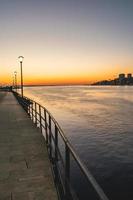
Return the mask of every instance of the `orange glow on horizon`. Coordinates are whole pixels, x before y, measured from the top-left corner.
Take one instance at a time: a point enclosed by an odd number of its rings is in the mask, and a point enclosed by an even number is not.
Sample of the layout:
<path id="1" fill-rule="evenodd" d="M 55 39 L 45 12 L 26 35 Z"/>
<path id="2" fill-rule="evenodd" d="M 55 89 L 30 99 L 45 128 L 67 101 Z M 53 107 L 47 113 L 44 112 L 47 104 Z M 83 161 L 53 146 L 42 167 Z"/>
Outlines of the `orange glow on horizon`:
<path id="1" fill-rule="evenodd" d="M 24 85 L 54 85 L 73 84 L 90 84 L 98 81 L 105 80 L 114 79 L 118 77 L 119 73 L 125 73 L 125 74 L 129 73 L 133 73 L 131 69 L 131 67 L 127 67 L 127 68 L 123 70 L 122 68 L 118 67 L 114 69 L 116 70 L 110 70 L 112 69 L 106 71 L 102 70 L 98 70 L 94 72 L 93 71 L 89 73 L 90 72 L 75 72 L 75 76 L 74 73 L 73 71 L 73 73 L 69 75 L 69 73 L 65 74 L 66 73 L 58 74 L 52 74 L 48 73 L 44 75 L 32 73 L 26 73 L 26 71 L 24 71 Z M 9 73 L 8 74 L 4 73 L 3 76 L 1 74 L 0 79 L 0 85 L 6 85 L 4 84 L 12 85 L 13 81 L 13 73 L 11 77 Z M 20 85 L 20 72 L 18 72 L 17 77 L 18 80 L 17 81 L 18 85 Z"/>

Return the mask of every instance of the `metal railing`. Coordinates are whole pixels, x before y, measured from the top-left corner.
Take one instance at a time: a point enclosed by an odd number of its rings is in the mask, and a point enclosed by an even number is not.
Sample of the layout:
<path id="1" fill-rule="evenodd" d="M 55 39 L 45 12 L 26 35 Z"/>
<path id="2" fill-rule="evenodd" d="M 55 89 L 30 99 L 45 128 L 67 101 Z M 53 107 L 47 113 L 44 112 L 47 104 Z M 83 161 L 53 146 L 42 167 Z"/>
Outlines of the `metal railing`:
<path id="1" fill-rule="evenodd" d="M 99 200 L 109 200 L 93 176 L 87 168 L 80 159 L 79 157 L 68 140 L 65 136 L 62 130 L 57 122 L 47 109 L 36 102 L 26 97 L 22 98 L 20 94 L 13 92 L 18 101 L 22 106 L 28 114 L 31 119 L 35 125 L 39 128 L 45 139 L 49 156 L 49 158 L 52 164 L 53 174 L 59 198 L 59 199 L 64 200 L 75 200 L 79 199 L 74 189 L 71 185 L 71 160 L 73 160 L 79 168 L 87 183 L 92 186 Z M 63 150 L 64 148 L 63 153 L 62 152 L 62 148 Z"/>

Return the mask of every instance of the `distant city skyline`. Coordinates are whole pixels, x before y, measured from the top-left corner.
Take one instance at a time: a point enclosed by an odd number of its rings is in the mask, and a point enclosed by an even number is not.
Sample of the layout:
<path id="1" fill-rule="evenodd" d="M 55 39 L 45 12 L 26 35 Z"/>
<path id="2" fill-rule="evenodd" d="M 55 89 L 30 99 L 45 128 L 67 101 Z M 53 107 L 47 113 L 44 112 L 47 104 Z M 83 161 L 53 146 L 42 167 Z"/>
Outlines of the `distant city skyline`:
<path id="1" fill-rule="evenodd" d="M 107 81 L 107 79 L 100 81 L 92 83 L 92 85 L 133 85 L 133 78 L 132 73 L 126 73 L 128 74 L 122 73 L 117 76 L 119 77 L 115 77 L 117 78 L 110 80 L 112 79 L 108 79 Z"/>
<path id="2" fill-rule="evenodd" d="M 133 33 L 133 1 L 129 0 L 66 0 L 53 0 L 49 1 L 43 0 L 25 0 L 21 1 L 15 0 L 1 0 L 0 11 L 0 25 L 1 29 L 0 36 L 1 40 L 0 51 L 0 84 L 12 84 L 12 76 L 14 71 L 18 71 L 18 82 L 20 79 L 20 72 L 19 63 L 17 59 L 20 54 L 24 56 L 23 70 L 24 74 L 24 84 L 85 84 L 110 78 L 112 79 L 121 72 L 126 73 L 130 72 L 133 73 L 133 61 L 132 57 L 133 53 L 133 41 L 132 37 Z"/>

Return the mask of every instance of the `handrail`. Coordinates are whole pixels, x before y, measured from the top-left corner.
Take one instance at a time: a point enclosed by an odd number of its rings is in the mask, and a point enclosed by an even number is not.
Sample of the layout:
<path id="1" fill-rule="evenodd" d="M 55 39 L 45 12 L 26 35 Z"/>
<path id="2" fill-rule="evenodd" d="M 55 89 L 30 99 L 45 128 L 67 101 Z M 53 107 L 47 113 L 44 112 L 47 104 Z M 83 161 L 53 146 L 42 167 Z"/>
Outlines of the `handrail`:
<path id="1" fill-rule="evenodd" d="M 35 125 L 40 128 L 41 131 L 44 136 L 47 146 L 49 157 L 53 167 L 53 173 L 59 196 L 61 200 L 73 200 L 78 199 L 78 198 L 75 192 L 71 186 L 70 177 L 70 166 L 71 162 L 70 155 L 74 159 L 76 163 L 79 167 L 84 176 L 89 184 L 90 182 L 98 196 L 101 200 L 109 200 L 105 193 L 104 192 L 91 173 L 83 163 L 66 137 L 63 131 L 56 120 L 54 118 L 50 112 L 43 106 L 31 99 L 27 97 L 23 97 L 19 94 L 15 92 L 13 92 L 18 101 L 23 107 L 28 114 Z M 65 154 L 63 159 L 59 146 L 59 136 L 61 136 L 62 141 L 64 144 L 65 150 Z M 61 162 L 64 169 L 64 171 L 63 172 L 59 169 L 59 161 Z M 62 173 L 64 174 L 64 178 L 60 177 Z M 54 135 L 53 133 L 54 130 Z"/>

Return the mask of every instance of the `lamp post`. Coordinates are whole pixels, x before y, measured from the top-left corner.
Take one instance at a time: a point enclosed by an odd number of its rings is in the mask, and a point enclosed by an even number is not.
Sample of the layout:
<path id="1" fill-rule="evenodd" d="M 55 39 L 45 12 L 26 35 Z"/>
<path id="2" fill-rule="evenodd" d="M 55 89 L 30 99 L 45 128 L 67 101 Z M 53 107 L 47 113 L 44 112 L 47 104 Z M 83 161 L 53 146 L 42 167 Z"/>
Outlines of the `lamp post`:
<path id="1" fill-rule="evenodd" d="M 16 93 L 17 91 L 17 71 L 14 71 L 15 79 L 15 83 Z"/>
<path id="2" fill-rule="evenodd" d="M 14 89 L 14 76 L 12 76 L 12 89 Z"/>
<path id="3" fill-rule="evenodd" d="M 23 75 L 22 64 L 24 57 L 23 56 L 19 56 L 18 58 L 20 63 L 21 75 L 21 94 L 23 98 Z"/>

